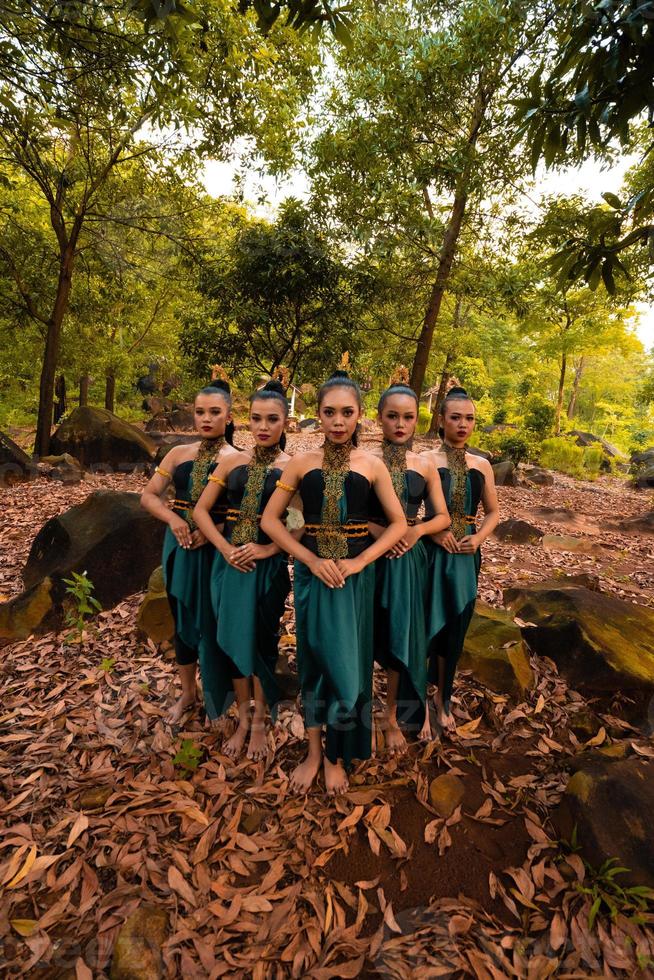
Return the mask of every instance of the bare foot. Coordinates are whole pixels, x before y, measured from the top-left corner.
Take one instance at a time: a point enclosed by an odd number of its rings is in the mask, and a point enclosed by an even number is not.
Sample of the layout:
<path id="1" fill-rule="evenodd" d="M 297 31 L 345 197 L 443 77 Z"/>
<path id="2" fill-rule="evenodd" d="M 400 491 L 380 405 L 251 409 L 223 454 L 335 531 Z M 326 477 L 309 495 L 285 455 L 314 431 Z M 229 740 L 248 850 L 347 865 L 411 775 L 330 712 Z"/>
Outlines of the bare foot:
<path id="1" fill-rule="evenodd" d="M 341 795 L 347 792 L 349 788 L 349 781 L 345 769 L 340 761 L 335 764 L 330 762 L 325 756 L 324 761 L 324 770 L 326 789 L 328 795 L 332 796 Z"/>
<path id="2" fill-rule="evenodd" d="M 399 755 L 404 754 L 407 750 L 407 743 L 403 732 L 395 720 L 387 719 L 387 724 L 385 732 L 386 747 L 390 755 Z"/>
<path id="3" fill-rule="evenodd" d="M 314 783 L 320 768 L 321 759 L 321 755 L 309 753 L 305 760 L 293 771 L 290 780 L 290 787 L 291 791 L 301 795 L 306 794 Z"/>
<path id="4" fill-rule="evenodd" d="M 427 707 L 424 723 L 419 733 L 418 738 L 419 742 L 430 742 L 434 737 L 432 733 L 429 710 Z"/>
<path id="5" fill-rule="evenodd" d="M 253 722 L 250 731 L 250 736 L 247 754 L 248 759 L 255 761 L 259 761 L 263 759 L 267 756 L 268 748 L 268 743 L 265 722 Z"/>
<path id="6" fill-rule="evenodd" d="M 166 719 L 167 723 L 173 725 L 178 724 L 185 713 L 195 705 L 196 699 L 194 695 L 182 694 L 167 714 Z"/>
<path id="7" fill-rule="evenodd" d="M 223 745 L 223 751 L 231 760 L 236 760 L 240 755 L 243 749 L 249 730 L 249 725 L 245 725 L 239 722 L 238 726 L 233 734 Z"/>
<path id="8" fill-rule="evenodd" d="M 450 732 L 454 731 L 456 727 L 456 722 L 453 715 L 448 711 L 446 711 L 438 695 L 435 695 L 434 700 L 436 711 L 436 717 L 437 723 L 443 731 Z"/>

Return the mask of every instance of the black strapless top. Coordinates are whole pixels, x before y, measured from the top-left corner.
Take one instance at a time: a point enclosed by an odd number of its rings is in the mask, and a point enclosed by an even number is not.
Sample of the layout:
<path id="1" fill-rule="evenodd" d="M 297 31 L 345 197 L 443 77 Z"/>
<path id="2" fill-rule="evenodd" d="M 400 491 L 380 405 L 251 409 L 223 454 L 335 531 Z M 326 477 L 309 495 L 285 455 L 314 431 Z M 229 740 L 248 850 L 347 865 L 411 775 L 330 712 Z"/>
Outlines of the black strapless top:
<path id="1" fill-rule="evenodd" d="M 233 468 L 228 475 L 226 493 L 227 518 L 225 522 L 224 536 L 229 541 L 239 515 L 231 512 L 240 510 L 248 476 L 248 464 L 242 464 Z M 282 470 L 278 467 L 273 467 L 268 472 L 265 481 L 258 512 L 260 516 L 276 487 L 276 482 L 280 478 Z M 258 544 L 270 544 L 272 540 L 259 529 Z"/>
<path id="2" fill-rule="evenodd" d="M 485 484 L 485 477 L 481 470 L 470 468 L 468 472 L 466 499 L 466 516 L 476 516 L 482 496 Z M 446 467 L 439 467 L 438 470 L 446 502 L 449 508 L 451 501 L 451 475 L 450 470 Z M 425 520 L 432 517 L 431 509 L 428 504 L 426 508 Z"/>
<path id="3" fill-rule="evenodd" d="M 347 517 L 344 524 L 367 524 L 369 519 L 372 488 L 366 477 L 351 470 L 346 476 L 344 485 Z M 305 524 L 320 524 L 324 495 L 324 477 L 321 469 L 313 469 L 306 473 L 300 485 L 300 494 L 303 504 L 304 518 Z M 348 538 L 348 549 L 349 557 L 355 557 L 368 547 L 371 541 L 370 535 L 355 538 Z M 315 535 L 306 533 L 302 538 L 302 544 L 313 552 L 317 554 L 317 540 Z"/>
<path id="4" fill-rule="evenodd" d="M 188 508 L 192 506 L 190 502 L 190 489 L 189 485 L 194 460 L 189 460 L 183 462 L 176 467 L 173 476 L 173 484 L 175 492 L 175 502 L 173 507 L 174 511 L 184 517 Z M 223 523 L 227 509 L 227 503 L 223 500 L 219 500 L 211 512 L 215 523 Z M 209 474 L 213 472 L 217 464 L 213 463 L 210 467 Z"/>
<path id="5" fill-rule="evenodd" d="M 427 485 L 424 477 L 421 473 L 407 468 L 406 475 L 407 496 L 406 517 L 411 520 L 416 518 L 421 505 L 426 500 L 427 492 Z M 374 523 L 384 526 L 388 523 L 382 506 L 373 487 L 371 491 L 370 512 L 370 520 Z"/>

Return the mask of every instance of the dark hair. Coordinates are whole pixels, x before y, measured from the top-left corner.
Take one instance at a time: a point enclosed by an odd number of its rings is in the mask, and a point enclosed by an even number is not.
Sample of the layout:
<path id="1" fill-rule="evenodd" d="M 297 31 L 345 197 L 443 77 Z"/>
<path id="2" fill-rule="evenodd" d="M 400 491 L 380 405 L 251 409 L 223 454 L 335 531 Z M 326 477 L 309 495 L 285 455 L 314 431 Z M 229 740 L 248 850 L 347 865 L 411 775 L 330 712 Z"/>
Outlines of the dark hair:
<path id="1" fill-rule="evenodd" d="M 229 383 L 221 378 L 216 379 L 212 379 L 209 384 L 198 391 L 196 395 L 213 395 L 217 394 L 221 396 L 226 404 L 228 411 L 232 409 L 232 402 L 231 389 Z M 225 438 L 228 443 L 233 446 L 233 440 L 235 429 L 234 421 L 227 423 L 225 430 Z"/>
<path id="2" fill-rule="evenodd" d="M 284 387 L 279 380 L 273 379 L 267 382 L 264 386 L 251 394 L 249 399 L 250 408 L 255 400 L 276 401 L 282 408 L 285 418 L 289 415 L 289 406 Z M 280 450 L 284 451 L 286 444 L 286 436 L 283 431 L 279 443 Z"/>
<path id="3" fill-rule="evenodd" d="M 444 416 L 447 404 L 452 401 L 470 401 L 474 407 L 474 402 L 467 392 L 466 389 L 460 386 L 453 386 L 447 393 L 440 405 L 439 410 L 439 414 Z M 444 437 L 444 429 L 439 427 L 439 435 L 442 440 Z"/>
<path id="4" fill-rule="evenodd" d="M 380 397 L 377 408 L 378 414 L 381 414 L 385 403 L 388 397 L 395 395 L 404 395 L 412 397 L 415 401 L 417 409 L 419 406 L 419 402 L 418 397 L 415 391 L 407 385 L 398 383 L 390 385 L 387 389 L 383 391 Z"/>
<path id="5" fill-rule="evenodd" d="M 320 387 L 317 394 L 318 410 L 326 394 L 331 390 L 338 387 L 347 388 L 354 392 L 360 410 L 363 406 L 362 395 L 359 385 L 349 375 L 345 370 L 337 369 Z M 358 424 L 352 438 L 352 442 L 355 447 L 358 443 L 358 437 L 359 427 Z"/>

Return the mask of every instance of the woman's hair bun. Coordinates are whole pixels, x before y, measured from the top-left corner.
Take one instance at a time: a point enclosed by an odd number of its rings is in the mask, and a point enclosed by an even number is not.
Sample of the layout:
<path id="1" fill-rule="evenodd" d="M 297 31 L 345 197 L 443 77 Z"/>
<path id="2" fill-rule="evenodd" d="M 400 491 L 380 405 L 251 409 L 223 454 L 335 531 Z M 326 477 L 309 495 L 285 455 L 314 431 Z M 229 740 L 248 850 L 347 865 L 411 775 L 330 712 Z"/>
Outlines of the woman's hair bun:
<path id="1" fill-rule="evenodd" d="M 229 383 L 225 380 L 221 378 L 217 378 L 210 380 L 206 387 L 211 388 L 218 389 L 224 391 L 229 394 L 231 390 Z"/>
<path id="2" fill-rule="evenodd" d="M 350 377 L 349 373 L 342 369 L 336 369 L 331 375 L 329 380 L 339 378 L 345 378 L 349 379 Z"/>
<path id="3" fill-rule="evenodd" d="M 465 388 L 461 386 L 452 386 L 447 392 L 446 398 L 449 398 L 457 396 L 463 396 L 467 398 L 468 394 Z"/>
<path id="4" fill-rule="evenodd" d="M 274 392 L 286 397 L 286 392 L 285 388 L 280 380 L 276 379 L 272 379 L 267 381 L 261 390 Z"/>

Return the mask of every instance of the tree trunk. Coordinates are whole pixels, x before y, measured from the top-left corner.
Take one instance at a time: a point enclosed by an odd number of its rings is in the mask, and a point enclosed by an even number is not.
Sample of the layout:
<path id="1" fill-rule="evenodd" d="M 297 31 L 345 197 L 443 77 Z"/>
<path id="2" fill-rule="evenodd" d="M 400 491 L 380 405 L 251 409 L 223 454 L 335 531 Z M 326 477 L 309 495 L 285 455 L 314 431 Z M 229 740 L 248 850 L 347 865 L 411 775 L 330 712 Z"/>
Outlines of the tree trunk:
<path id="1" fill-rule="evenodd" d="M 454 359 L 454 352 L 451 348 L 447 353 L 436 398 L 429 429 L 427 435 L 434 438 L 438 433 L 438 419 L 440 408 L 444 399 L 448 383 L 452 375 L 451 374 L 450 368 Z"/>
<path id="2" fill-rule="evenodd" d="M 485 90 L 480 81 L 477 91 L 466 144 L 467 158 L 465 165 L 457 181 L 453 203 L 439 255 L 437 274 L 433 285 L 425 314 L 412 369 L 410 385 L 419 397 L 422 391 L 435 329 L 439 316 L 443 298 L 447 287 L 468 200 L 468 186 L 473 164 L 474 152 L 479 133 L 492 92 Z"/>
<path id="3" fill-rule="evenodd" d="M 582 356 L 577 363 L 575 367 L 575 372 L 573 386 L 567 410 L 567 417 L 570 421 L 574 418 L 581 380 L 585 363 L 585 358 Z"/>
<path id="4" fill-rule="evenodd" d="M 55 387 L 55 395 L 56 399 L 54 411 L 54 422 L 56 426 L 67 410 L 67 399 L 65 378 L 64 374 L 60 374 L 56 380 Z"/>
<path id="5" fill-rule="evenodd" d="M 84 375 L 80 377 L 79 390 L 79 407 L 88 406 L 88 395 L 90 380 L 89 375 Z"/>
<path id="6" fill-rule="evenodd" d="M 114 370 L 110 369 L 107 373 L 106 377 L 105 396 L 105 409 L 113 413 L 114 412 L 115 394 L 115 377 Z"/>
<path id="7" fill-rule="evenodd" d="M 52 314 L 47 324 L 45 347 L 39 387 L 39 403 L 34 450 L 35 456 L 46 456 L 49 450 L 53 413 L 54 384 L 59 352 L 62 324 L 68 305 L 72 279 L 72 273 L 75 249 L 75 243 L 70 240 L 61 255 L 60 269 L 56 295 Z"/>
<path id="8" fill-rule="evenodd" d="M 565 382 L 567 363 L 567 356 L 564 351 L 561 356 L 561 366 L 558 391 L 555 420 L 555 435 L 560 435 L 561 425 L 561 417 Z"/>

